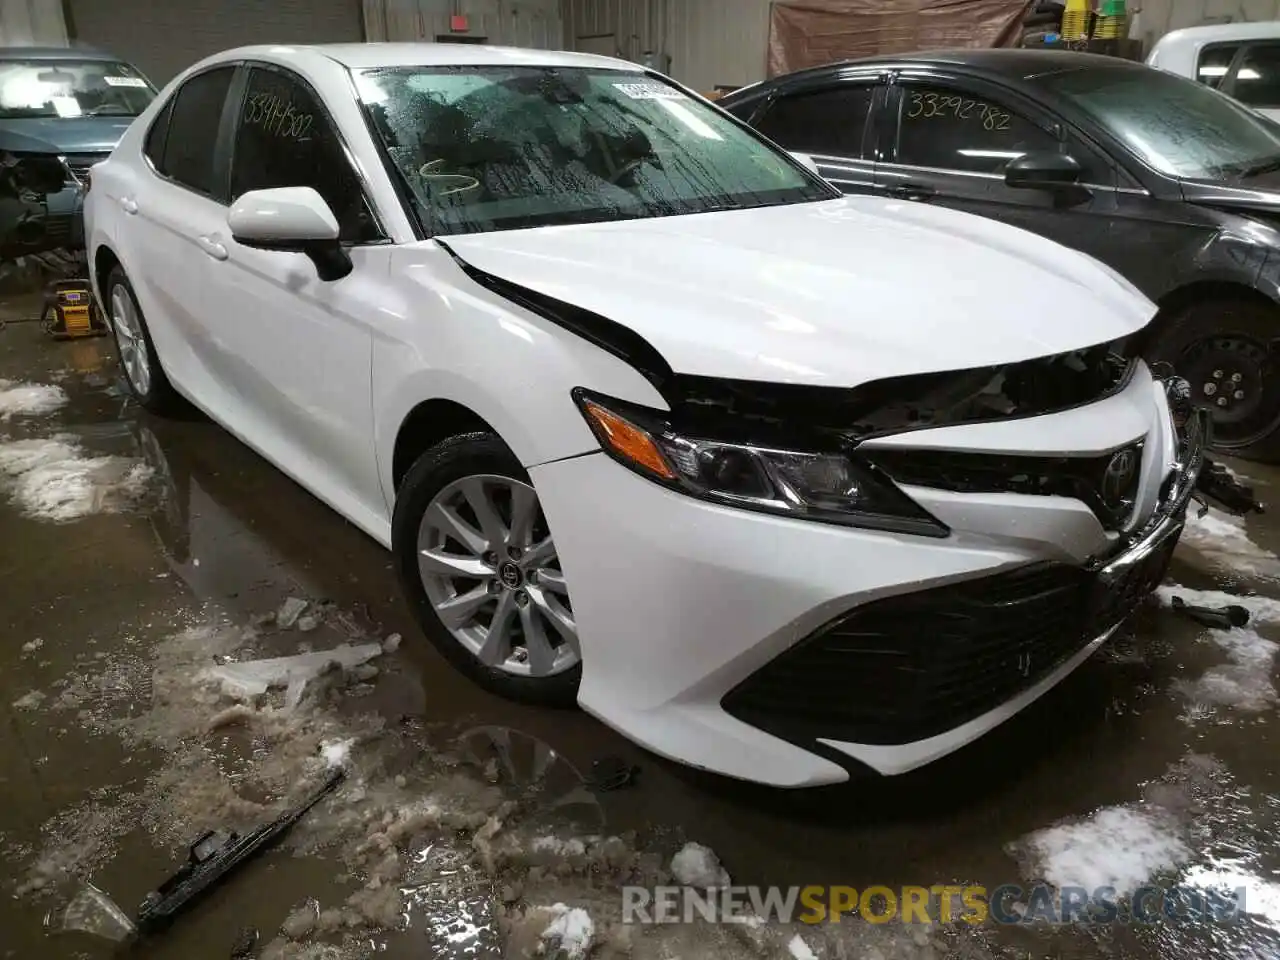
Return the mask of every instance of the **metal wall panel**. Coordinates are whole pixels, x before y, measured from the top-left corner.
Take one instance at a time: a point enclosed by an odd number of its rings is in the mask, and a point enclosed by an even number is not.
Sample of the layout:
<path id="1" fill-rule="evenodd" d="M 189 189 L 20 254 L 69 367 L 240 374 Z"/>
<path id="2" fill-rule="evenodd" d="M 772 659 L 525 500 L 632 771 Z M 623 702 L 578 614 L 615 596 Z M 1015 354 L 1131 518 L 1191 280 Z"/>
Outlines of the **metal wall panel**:
<path id="1" fill-rule="evenodd" d="M 421 0 L 364 0 L 365 33 L 370 41 L 434 41 L 437 36 L 451 35 L 450 20 L 452 14 L 466 14 L 469 19 L 467 36 L 482 37 L 490 44 L 548 49 L 559 49 L 565 47 L 565 33 L 558 0 Z"/>
<path id="2" fill-rule="evenodd" d="M 741 86 L 764 79 L 769 27 L 770 0 L 674 0 L 668 4 L 667 49 L 672 58 L 671 72 L 675 78 L 700 92 L 710 92 L 718 84 Z"/>
<path id="3" fill-rule="evenodd" d="M 1143 40 L 1148 50 L 1159 37 L 1171 30 L 1208 23 L 1223 22 L 1271 20 L 1280 19 L 1280 0 L 1143 0 L 1139 3 L 1128 3 L 1130 11 L 1138 10 L 1136 27 L 1132 32 L 1134 36 Z"/>
<path id="4" fill-rule="evenodd" d="M 639 62 L 646 50 L 661 51 L 663 44 L 663 26 L 669 4 L 668 0 L 564 0 L 565 17 L 569 42 L 573 49 L 582 49 L 617 56 Z"/>
<path id="5" fill-rule="evenodd" d="M 358 42 L 362 39 L 360 0 L 170 0 L 68 0 L 69 30 L 77 39 L 109 51 L 135 64 L 159 86 L 202 58 L 232 47 L 263 43 L 303 43 Z"/>
<path id="6" fill-rule="evenodd" d="M 35 45 L 66 46 L 68 39 L 62 0 L 0 0 L 0 45 L 24 46 Z"/>

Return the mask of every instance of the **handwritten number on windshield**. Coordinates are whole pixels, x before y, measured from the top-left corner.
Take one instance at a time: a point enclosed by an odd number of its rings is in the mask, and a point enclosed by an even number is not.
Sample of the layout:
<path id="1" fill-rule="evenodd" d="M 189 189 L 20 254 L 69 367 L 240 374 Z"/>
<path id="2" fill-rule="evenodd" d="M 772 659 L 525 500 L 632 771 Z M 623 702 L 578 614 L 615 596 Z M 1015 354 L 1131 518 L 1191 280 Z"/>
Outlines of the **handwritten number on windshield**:
<path id="1" fill-rule="evenodd" d="M 910 106 L 906 115 L 908 119 L 930 119 L 947 116 L 962 120 L 973 119 L 981 122 L 985 130 L 996 131 L 1009 130 L 1011 115 L 989 104 L 959 96 L 940 94 L 932 92 L 926 93 L 915 92 L 911 94 Z"/>
<path id="2" fill-rule="evenodd" d="M 250 98 L 247 105 L 244 120 L 245 124 L 259 126 L 270 136 L 293 139 L 300 139 L 306 135 L 312 126 L 313 118 L 311 114 L 300 113 L 292 104 L 275 95 L 259 94 Z"/>

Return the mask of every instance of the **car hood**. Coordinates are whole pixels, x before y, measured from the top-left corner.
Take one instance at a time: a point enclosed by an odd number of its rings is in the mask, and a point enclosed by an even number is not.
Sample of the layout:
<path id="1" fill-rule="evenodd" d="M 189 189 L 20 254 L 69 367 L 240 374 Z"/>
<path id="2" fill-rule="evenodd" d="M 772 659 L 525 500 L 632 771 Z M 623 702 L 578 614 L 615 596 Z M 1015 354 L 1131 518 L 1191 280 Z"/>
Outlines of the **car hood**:
<path id="1" fill-rule="evenodd" d="M 111 152 L 133 121 L 132 117 L 102 116 L 69 118 L 35 118 L 0 120 L 0 149 L 15 151 L 60 153 L 66 154 Z"/>
<path id="2" fill-rule="evenodd" d="M 1066 352 L 1124 337 L 1147 325 L 1156 307 L 1108 266 L 1037 236 L 984 218 L 922 204 L 851 195 L 842 199 L 738 211 L 443 237 L 442 243 L 473 268 L 595 313 L 635 330 L 659 351 L 677 374 L 812 385 L 851 386 L 887 377 L 1001 364 Z"/>

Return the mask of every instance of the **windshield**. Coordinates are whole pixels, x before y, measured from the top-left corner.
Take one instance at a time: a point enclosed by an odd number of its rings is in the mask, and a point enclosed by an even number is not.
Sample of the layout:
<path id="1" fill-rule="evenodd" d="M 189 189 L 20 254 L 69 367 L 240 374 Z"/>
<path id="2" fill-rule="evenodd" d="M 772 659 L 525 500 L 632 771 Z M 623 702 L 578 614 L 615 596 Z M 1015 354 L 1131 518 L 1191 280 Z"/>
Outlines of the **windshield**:
<path id="1" fill-rule="evenodd" d="M 1072 71 L 1039 78 L 1039 83 L 1072 101 L 1157 170 L 1169 176 L 1188 179 L 1219 180 L 1235 178 L 1280 165 L 1280 129 L 1246 107 L 1203 84 L 1155 69 L 1105 69 Z"/>
<path id="2" fill-rule="evenodd" d="M 840 193 L 812 179 L 791 160 L 713 109 L 664 82 L 641 75 L 602 69 L 522 67 L 396 68 L 363 71 L 356 75 L 358 89 L 376 130 L 408 184 L 423 224 L 432 234 L 456 234 L 574 223 L 679 215 L 829 199 Z"/>
<path id="3" fill-rule="evenodd" d="M 155 95 L 154 89 L 136 70 L 124 63 L 98 60 L 0 60 L 0 119 L 49 118 L 66 118 L 86 116 L 137 116 L 150 104 Z"/>

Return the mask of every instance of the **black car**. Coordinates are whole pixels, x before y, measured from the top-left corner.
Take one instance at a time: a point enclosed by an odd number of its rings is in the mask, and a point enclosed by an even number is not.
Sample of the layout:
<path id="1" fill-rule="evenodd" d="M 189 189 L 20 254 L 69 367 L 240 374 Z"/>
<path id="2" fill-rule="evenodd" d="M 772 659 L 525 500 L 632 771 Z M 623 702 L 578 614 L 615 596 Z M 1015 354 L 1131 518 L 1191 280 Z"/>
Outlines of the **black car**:
<path id="1" fill-rule="evenodd" d="M 1144 335 L 1147 360 L 1168 362 L 1191 383 L 1197 401 L 1213 409 L 1216 448 L 1260 461 L 1280 460 L 1280 126 L 1202 84 L 1118 58 L 1061 51 L 989 49 L 924 53 L 846 62 L 803 71 L 737 90 L 718 104 L 783 147 L 813 159 L 822 175 L 845 191 L 944 205 L 1014 224 L 1085 252 L 1114 268 L 1159 305 L 1160 313 Z M 945 282 L 946 264 L 929 264 L 939 282 Z"/>

